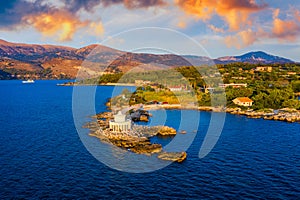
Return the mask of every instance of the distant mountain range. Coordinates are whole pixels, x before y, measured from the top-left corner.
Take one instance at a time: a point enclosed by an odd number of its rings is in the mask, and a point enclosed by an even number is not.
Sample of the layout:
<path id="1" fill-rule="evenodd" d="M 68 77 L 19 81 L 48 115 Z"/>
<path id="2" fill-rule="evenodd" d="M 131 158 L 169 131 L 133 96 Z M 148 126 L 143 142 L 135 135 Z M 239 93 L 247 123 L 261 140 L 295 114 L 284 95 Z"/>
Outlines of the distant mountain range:
<path id="1" fill-rule="evenodd" d="M 97 75 L 99 68 L 111 72 L 124 72 L 138 66 L 147 69 L 160 69 L 170 67 L 187 66 L 194 65 L 194 66 L 206 64 L 210 65 L 215 64 L 223 64 L 239 62 L 246 63 L 275 64 L 273 63 L 294 63 L 294 61 L 284 58 L 278 56 L 274 56 L 261 51 L 251 52 L 238 56 L 229 56 L 212 59 L 208 57 L 202 56 L 183 55 L 183 56 L 168 54 L 161 55 L 145 53 L 131 53 L 122 51 L 99 45 L 91 45 L 78 49 L 70 47 L 51 45 L 41 45 L 31 44 L 11 43 L 0 39 L 0 79 L 13 78 L 23 78 L 34 75 L 38 78 L 62 78 L 72 78 L 76 77 L 78 70 L 84 61 L 90 67 L 86 71 L 87 75 L 92 74 Z"/>
<path id="2" fill-rule="evenodd" d="M 240 56 L 231 56 L 221 57 L 217 59 L 216 60 L 215 58 L 216 62 L 226 63 L 237 62 L 256 63 L 268 64 L 281 63 L 294 63 L 294 61 L 281 57 L 268 54 L 262 51 L 258 51 L 254 52 L 251 52 L 244 54 Z"/>

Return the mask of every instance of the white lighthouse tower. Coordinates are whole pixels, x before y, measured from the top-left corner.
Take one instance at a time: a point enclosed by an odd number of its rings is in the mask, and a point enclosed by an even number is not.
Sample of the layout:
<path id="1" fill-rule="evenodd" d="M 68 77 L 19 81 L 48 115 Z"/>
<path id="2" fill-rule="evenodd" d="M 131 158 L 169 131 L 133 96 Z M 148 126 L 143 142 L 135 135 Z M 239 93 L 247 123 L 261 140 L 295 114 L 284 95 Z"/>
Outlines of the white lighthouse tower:
<path id="1" fill-rule="evenodd" d="M 120 111 L 115 115 L 113 120 L 110 120 L 109 125 L 110 130 L 112 130 L 114 132 L 125 132 L 130 130 L 132 125 L 132 123 L 130 119 L 126 119 L 126 115 Z"/>

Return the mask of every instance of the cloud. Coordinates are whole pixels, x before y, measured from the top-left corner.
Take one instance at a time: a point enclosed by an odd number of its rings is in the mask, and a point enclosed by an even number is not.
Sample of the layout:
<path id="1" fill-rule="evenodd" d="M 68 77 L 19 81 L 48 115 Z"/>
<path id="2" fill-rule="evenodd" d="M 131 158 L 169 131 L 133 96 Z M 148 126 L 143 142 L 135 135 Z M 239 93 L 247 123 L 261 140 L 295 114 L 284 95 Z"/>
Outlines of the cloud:
<path id="1" fill-rule="evenodd" d="M 230 47 L 235 47 L 239 49 L 246 47 L 253 44 L 254 42 L 258 41 L 258 40 L 260 33 L 255 32 L 250 29 L 246 30 L 244 30 L 239 32 L 236 34 L 232 36 L 232 35 L 225 37 L 224 41 L 227 46 Z"/>
<path id="2" fill-rule="evenodd" d="M 255 0 L 177 0 L 176 3 L 179 7 L 187 13 L 193 15 L 202 20 L 207 21 L 213 17 L 211 16 L 217 15 L 221 17 L 229 26 L 229 30 L 233 31 L 237 31 L 252 23 L 249 20 L 249 16 L 253 13 L 260 11 L 266 8 L 267 6 L 265 3 L 261 4 L 257 4 Z"/>
<path id="3" fill-rule="evenodd" d="M 299 10 L 295 10 L 294 13 L 295 18 L 299 21 L 297 22 L 300 22 L 300 11 Z"/>
<path id="4" fill-rule="evenodd" d="M 224 29 L 220 28 L 217 27 L 211 24 L 207 26 L 213 31 L 217 33 L 224 33 L 225 32 Z"/>
<path id="5" fill-rule="evenodd" d="M 176 25 L 177 27 L 183 29 L 187 27 L 187 26 L 186 22 L 182 21 L 179 21 Z"/>
<path id="6" fill-rule="evenodd" d="M 40 4 L 42 3 L 35 2 L 31 2 L 19 0 L 13 0 L 9 1 L 0 1 L 0 19 L 1 17 L 0 24 L 0 29 L 5 30 L 10 30 L 15 27 L 19 25 L 22 25 L 22 18 L 27 15 L 32 14 L 36 14 L 41 12 L 45 12 L 48 11 L 47 6 Z"/>
<path id="7" fill-rule="evenodd" d="M 32 26 L 46 36 L 57 37 L 59 41 L 67 41 L 71 40 L 77 31 L 82 28 L 86 28 L 90 34 L 93 33 L 97 35 L 103 34 L 104 30 L 102 23 L 96 22 L 92 19 L 82 20 L 80 17 L 80 11 L 85 10 L 89 12 L 92 12 L 94 8 L 100 5 L 105 7 L 117 4 L 123 4 L 128 9 L 140 9 L 156 6 L 163 6 L 167 4 L 162 0 L 61 0 L 60 2 L 41 0 L 12 0 L 10 1 L 0 1 L 0 30 L 4 30 L 7 31 L 26 26 Z"/>
<path id="8" fill-rule="evenodd" d="M 157 7 L 166 5 L 166 3 L 162 0 L 123 0 L 124 5 L 128 8 L 130 9 L 145 8 L 156 6 Z"/>
<path id="9" fill-rule="evenodd" d="M 78 10 L 83 9 L 87 11 L 92 11 L 96 6 L 101 5 L 105 7 L 106 7 L 118 4 L 123 4 L 126 8 L 130 9 L 134 9 L 145 8 L 156 6 L 162 6 L 167 4 L 164 0 L 62 0 L 65 4 L 67 9 L 73 12 L 77 12 Z"/>
<path id="10" fill-rule="evenodd" d="M 91 32 L 98 36 L 100 35 L 101 37 L 104 33 L 104 28 L 102 22 L 97 23 L 95 22 L 91 22 L 89 26 L 90 26 L 90 32 Z"/>
<path id="11" fill-rule="evenodd" d="M 272 37 L 278 38 L 279 40 L 284 41 L 296 41 L 300 34 L 300 26 L 299 22 L 300 22 L 298 18 L 296 20 L 296 18 L 292 20 L 283 20 L 279 18 L 278 18 L 280 11 L 281 10 L 277 9 L 273 12 L 273 22 Z"/>
<path id="12" fill-rule="evenodd" d="M 74 33 L 80 28 L 85 27 L 90 23 L 87 21 L 81 21 L 70 13 L 58 11 L 56 11 L 52 13 L 42 13 L 34 15 L 29 15 L 24 17 L 23 19 L 27 24 L 31 25 L 35 28 L 40 32 L 46 36 L 54 36 L 58 37 L 59 41 L 68 41 L 72 40 Z"/>
<path id="13" fill-rule="evenodd" d="M 234 47 L 240 49 L 248 46 L 251 45 L 260 40 L 276 39 L 282 42 L 292 42 L 297 41 L 300 35 L 300 25 L 299 20 L 296 16 L 296 13 L 294 18 L 290 19 L 286 19 L 284 20 L 279 18 L 280 13 L 280 9 L 277 9 L 273 10 L 273 24 L 271 28 L 271 30 L 264 30 L 261 28 L 259 28 L 255 31 L 251 29 L 250 28 L 246 30 L 240 31 L 233 35 L 229 35 L 224 38 L 224 40 L 225 44 L 229 47 Z M 297 13 L 297 10 L 293 12 Z"/>
<path id="14" fill-rule="evenodd" d="M 280 11 L 280 9 L 278 8 L 274 10 L 273 13 L 273 19 L 274 19 L 278 18 Z"/>

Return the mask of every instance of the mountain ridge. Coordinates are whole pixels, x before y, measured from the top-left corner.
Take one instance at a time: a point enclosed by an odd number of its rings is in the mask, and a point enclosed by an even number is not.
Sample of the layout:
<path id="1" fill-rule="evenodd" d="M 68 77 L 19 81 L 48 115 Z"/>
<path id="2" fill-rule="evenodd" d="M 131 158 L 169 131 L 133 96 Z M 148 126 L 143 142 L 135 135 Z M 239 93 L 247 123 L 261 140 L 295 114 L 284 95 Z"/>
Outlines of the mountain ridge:
<path id="1" fill-rule="evenodd" d="M 97 71 L 96 67 L 101 67 L 113 73 L 118 72 L 125 72 L 137 66 L 142 66 L 144 65 L 151 66 L 155 69 L 171 67 L 221 64 L 225 64 L 237 62 L 258 64 L 291 63 L 296 63 L 289 59 L 269 54 L 262 51 L 256 51 L 250 52 L 237 56 L 226 56 L 213 59 L 206 56 L 188 55 L 162 54 L 136 53 L 126 52 L 109 47 L 97 44 L 93 44 L 79 48 L 75 48 L 66 46 L 54 45 L 50 45 L 15 43 L 10 42 L 0 39 L 0 70 L 10 73 L 16 77 L 19 75 L 14 71 L 26 71 L 34 73 L 47 71 L 51 71 L 53 77 L 45 77 L 48 78 L 75 78 L 80 67 L 83 61 L 88 61 L 91 66 L 91 69 Z"/>
<path id="2" fill-rule="evenodd" d="M 295 63 L 295 62 L 289 59 L 278 56 L 275 56 L 262 51 L 253 51 L 246 53 L 239 56 L 228 56 L 216 58 L 219 60 L 224 61 L 247 62 L 254 63 L 258 63 L 262 62 L 266 64 L 277 63 Z"/>

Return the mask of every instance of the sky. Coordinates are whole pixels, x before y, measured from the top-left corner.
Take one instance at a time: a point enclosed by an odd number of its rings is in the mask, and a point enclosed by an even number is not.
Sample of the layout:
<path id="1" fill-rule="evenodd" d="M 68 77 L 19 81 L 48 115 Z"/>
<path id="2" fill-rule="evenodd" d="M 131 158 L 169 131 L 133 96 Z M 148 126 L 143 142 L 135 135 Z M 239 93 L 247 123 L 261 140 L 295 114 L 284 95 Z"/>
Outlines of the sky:
<path id="1" fill-rule="evenodd" d="M 40 0 L 12 0 L 8 1 L 0 0 L 0 39 L 13 42 L 40 44 L 50 44 L 68 46 L 78 48 L 92 44 L 102 44 L 125 51 L 138 51 L 143 52 L 142 43 L 137 41 L 145 41 L 144 49 L 150 46 L 155 49 L 163 46 L 165 52 L 170 52 L 185 55 L 205 55 L 214 58 L 223 56 L 240 55 L 250 51 L 264 51 L 268 53 L 285 57 L 300 62 L 300 0 L 294 0 L 159 0 L 54 0 L 50 1 Z M 202 47 L 203 51 L 191 45 L 190 41 Z"/>

